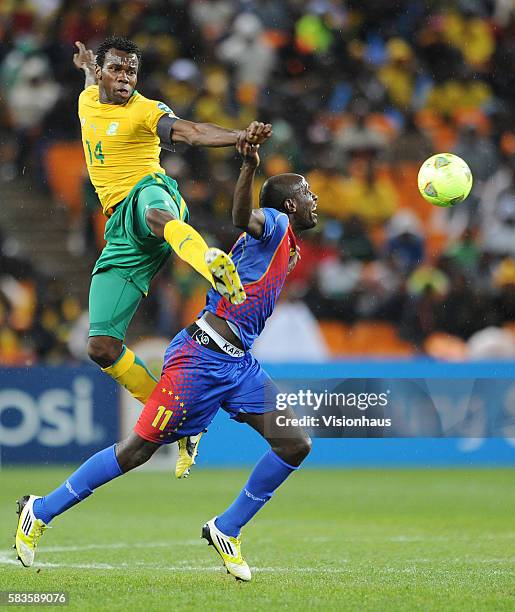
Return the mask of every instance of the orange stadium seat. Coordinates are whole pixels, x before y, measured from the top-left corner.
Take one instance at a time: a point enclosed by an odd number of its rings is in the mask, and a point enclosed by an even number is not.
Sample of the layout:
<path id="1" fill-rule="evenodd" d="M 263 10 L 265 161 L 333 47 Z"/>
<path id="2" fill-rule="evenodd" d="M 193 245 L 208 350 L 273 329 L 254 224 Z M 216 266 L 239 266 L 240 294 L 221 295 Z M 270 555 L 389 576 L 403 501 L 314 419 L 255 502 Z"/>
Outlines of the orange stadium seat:
<path id="1" fill-rule="evenodd" d="M 380 251 L 385 243 L 386 239 L 386 233 L 384 225 L 376 225 L 368 228 L 368 235 L 372 243 L 377 250 Z"/>
<path id="2" fill-rule="evenodd" d="M 67 205 L 73 218 L 77 219 L 81 214 L 83 206 L 83 200 L 81 188 L 82 184 L 82 179 L 85 169 L 84 153 L 81 142 L 58 142 L 50 145 L 46 153 L 46 167 L 49 184 L 55 196 Z"/>
<path id="3" fill-rule="evenodd" d="M 440 332 L 434 332 L 424 341 L 424 349 L 427 354 L 434 358 L 449 361 L 463 361 L 467 359 L 467 348 L 466 344 L 462 339 L 452 335 Z"/>
<path id="4" fill-rule="evenodd" d="M 418 190 L 417 180 L 420 164 L 417 162 L 404 162 L 392 167 L 391 172 L 392 180 L 397 189 L 399 198 L 399 208 L 406 208 L 412 210 L 423 223 L 427 222 L 434 212 L 434 208 L 425 201 L 421 196 Z"/>
<path id="5" fill-rule="evenodd" d="M 204 307 L 206 302 L 206 292 L 207 282 L 206 284 L 198 287 L 193 292 L 183 303 L 181 313 L 182 326 L 186 327 L 191 324 L 192 321 L 196 320 L 199 313 Z"/>
<path id="6" fill-rule="evenodd" d="M 348 326 L 338 321 L 327 320 L 319 322 L 321 331 L 332 355 L 338 357 L 355 355 L 382 356 L 408 356 L 414 354 L 414 349 L 410 344 L 399 339 L 395 326 L 389 323 L 372 321 L 360 322 L 352 326 Z"/>
<path id="7" fill-rule="evenodd" d="M 431 233 L 426 236 L 426 244 L 425 248 L 426 256 L 427 261 L 435 264 L 442 253 L 447 244 L 449 239 L 447 235 L 443 233 L 438 233 L 434 232 L 436 233 Z"/>
<path id="8" fill-rule="evenodd" d="M 502 327 L 506 330 L 510 332 L 513 336 L 515 339 L 515 320 L 511 320 L 513 321 L 508 321 L 504 323 Z"/>
<path id="9" fill-rule="evenodd" d="M 349 348 L 351 353 L 355 355 L 382 355 L 408 356 L 414 354 L 414 349 L 409 343 L 405 342 L 399 338 L 395 326 L 387 322 L 371 321 L 363 321 L 355 324 L 350 331 L 350 339 Z"/>
<path id="10" fill-rule="evenodd" d="M 319 323 L 320 330 L 323 336 L 331 355 L 338 356 L 345 354 L 348 344 L 348 327 L 340 321 L 334 320 L 321 320 Z"/>

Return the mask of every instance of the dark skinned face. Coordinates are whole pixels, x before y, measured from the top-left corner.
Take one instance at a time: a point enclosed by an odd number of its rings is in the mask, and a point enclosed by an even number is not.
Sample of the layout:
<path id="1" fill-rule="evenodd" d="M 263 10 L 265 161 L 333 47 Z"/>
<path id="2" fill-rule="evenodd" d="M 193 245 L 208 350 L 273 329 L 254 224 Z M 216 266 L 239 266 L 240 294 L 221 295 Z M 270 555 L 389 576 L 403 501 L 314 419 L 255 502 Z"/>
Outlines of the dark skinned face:
<path id="1" fill-rule="evenodd" d="M 99 95 L 101 103 L 121 105 L 126 103 L 133 94 L 137 81 L 137 75 L 139 63 L 136 55 L 127 53 L 123 51 L 112 48 L 106 53 L 104 64 L 102 68 L 95 66 L 96 75 L 99 86 Z"/>
<path id="2" fill-rule="evenodd" d="M 288 211 L 294 231 L 303 231 L 315 227 L 317 223 L 318 219 L 316 212 L 318 197 L 311 192 L 309 185 L 304 177 L 299 175 L 292 186 L 292 197 L 285 200 L 285 206 Z"/>

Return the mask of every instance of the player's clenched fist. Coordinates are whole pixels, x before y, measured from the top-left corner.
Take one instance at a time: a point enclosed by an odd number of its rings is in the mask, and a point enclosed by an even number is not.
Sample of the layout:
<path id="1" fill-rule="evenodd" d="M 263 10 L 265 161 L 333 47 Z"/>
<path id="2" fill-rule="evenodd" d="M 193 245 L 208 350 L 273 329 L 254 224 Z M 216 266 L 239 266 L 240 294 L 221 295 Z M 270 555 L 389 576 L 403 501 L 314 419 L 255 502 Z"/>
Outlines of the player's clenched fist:
<path id="1" fill-rule="evenodd" d="M 250 145 L 245 141 L 241 143 L 237 143 L 236 147 L 238 152 L 242 155 L 243 158 L 246 163 L 257 168 L 259 166 L 260 160 L 258 152 L 259 149 L 259 145 Z"/>
<path id="2" fill-rule="evenodd" d="M 245 130 L 245 138 L 246 142 L 253 145 L 257 145 L 261 144 L 267 140 L 272 134 L 272 124 L 266 124 L 257 121 L 253 121 Z"/>

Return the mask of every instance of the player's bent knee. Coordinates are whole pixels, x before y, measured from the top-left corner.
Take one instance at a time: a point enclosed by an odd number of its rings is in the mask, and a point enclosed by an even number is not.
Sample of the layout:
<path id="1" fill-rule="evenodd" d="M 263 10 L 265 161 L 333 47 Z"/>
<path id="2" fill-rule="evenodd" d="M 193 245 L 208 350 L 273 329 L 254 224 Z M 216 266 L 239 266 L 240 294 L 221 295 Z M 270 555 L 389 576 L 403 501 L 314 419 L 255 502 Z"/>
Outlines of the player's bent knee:
<path id="1" fill-rule="evenodd" d="M 122 348 L 122 342 L 118 339 L 106 336 L 96 336 L 88 338 L 87 350 L 89 358 L 103 368 L 109 367 L 111 365 L 117 360 L 120 355 Z"/>
<path id="2" fill-rule="evenodd" d="M 297 466 L 307 457 L 312 447 L 311 439 L 306 435 L 298 437 L 285 439 L 276 442 L 272 444 L 272 448 L 276 454 L 289 464 Z"/>
<path id="3" fill-rule="evenodd" d="M 142 465 L 149 460 L 160 446 L 160 445 L 148 441 L 133 433 L 128 438 L 116 444 L 116 455 L 120 468 L 124 473 Z"/>
<path id="4" fill-rule="evenodd" d="M 303 437 L 295 440 L 293 447 L 293 452 L 300 464 L 303 460 L 307 457 L 311 450 L 312 446 L 311 438 L 307 435 Z"/>
<path id="5" fill-rule="evenodd" d="M 164 238 L 164 229 L 167 223 L 176 218 L 169 212 L 165 211 L 161 209 L 152 208 L 148 208 L 145 213 L 145 220 L 149 229 L 156 237 L 160 238 Z"/>

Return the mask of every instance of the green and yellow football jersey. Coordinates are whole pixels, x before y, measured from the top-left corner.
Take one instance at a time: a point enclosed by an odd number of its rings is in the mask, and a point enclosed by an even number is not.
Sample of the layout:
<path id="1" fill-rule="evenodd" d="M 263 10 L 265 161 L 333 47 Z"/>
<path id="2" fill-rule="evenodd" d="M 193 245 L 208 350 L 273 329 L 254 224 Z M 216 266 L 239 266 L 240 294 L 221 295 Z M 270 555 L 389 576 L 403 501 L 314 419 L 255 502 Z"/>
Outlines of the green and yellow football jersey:
<path id="1" fill-rule="evenodd" d="M 111 207 L 123 200 L 137 183 L 147 175 L 166 172 L 160 165 L 160 142 L 156 132 L 159 119 L 164 115 L 174 116 L 173 111 L 161 102 L 149 99 L 136 91 L 124 105 L 104 104 L 99 101 L 99 90 L 96 84 L 85 89 L 79 97 L 78 112 L 81 126 L 83 147 L 90 179 L 96 190 L 105 213 Z"/>

